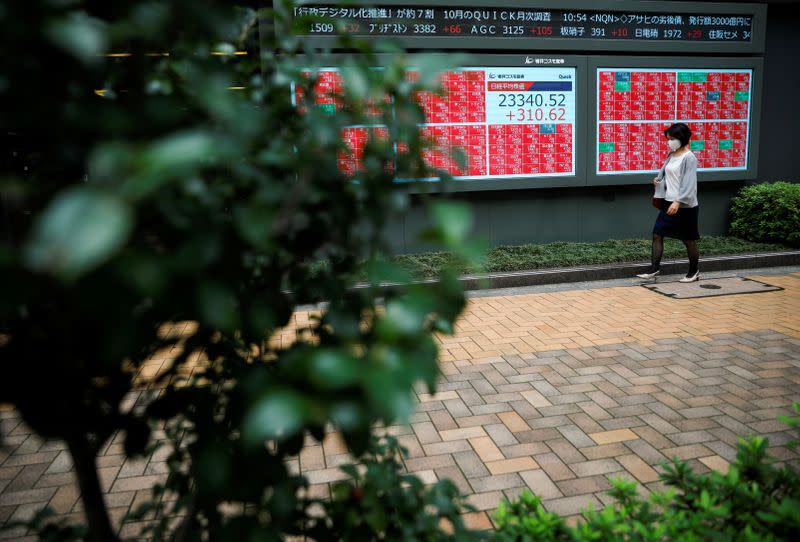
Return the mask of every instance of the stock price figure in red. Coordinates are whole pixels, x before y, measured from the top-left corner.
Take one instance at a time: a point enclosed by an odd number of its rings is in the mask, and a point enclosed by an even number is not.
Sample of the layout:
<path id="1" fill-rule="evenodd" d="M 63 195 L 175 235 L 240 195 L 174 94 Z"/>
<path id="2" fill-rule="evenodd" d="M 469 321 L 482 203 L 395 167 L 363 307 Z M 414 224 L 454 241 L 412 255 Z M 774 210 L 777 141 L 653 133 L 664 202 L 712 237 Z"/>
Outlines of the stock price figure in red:
<path id="1" fill-rule="evenodd" d="M 697 244 L 699 237 L 698 223 L 699 207 L 697 196 L 697 159 L 688 146 L 692 131 L 683 123 L 675 123 L 664 131 L 670 151 L 658 175 L 653 181 L 655 188 L 655 197 L 660 199 L 660 209 L 653 230 L 651 265 L 647 271 L 636 276 L 645 279 L 651 279 L 660 274 L 660 264 L 663 253 L 663 238 L 668 237 L 682 240 L 686 247 L 689 260 L 689 269 L 686 275 L 680 282 L 691 282 L 699 280 L 699 250 Z"/>

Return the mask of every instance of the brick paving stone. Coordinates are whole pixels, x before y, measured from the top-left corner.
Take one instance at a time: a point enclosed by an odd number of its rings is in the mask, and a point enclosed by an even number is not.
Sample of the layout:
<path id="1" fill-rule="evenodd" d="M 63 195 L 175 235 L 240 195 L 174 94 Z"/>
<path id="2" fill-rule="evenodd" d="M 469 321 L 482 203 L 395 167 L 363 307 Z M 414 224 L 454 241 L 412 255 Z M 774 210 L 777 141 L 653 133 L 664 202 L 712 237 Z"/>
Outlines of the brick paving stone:
<path id="1" fill-rule="evenodd" d="M 692 445 L 667 448 L 661 451 L 670 459 L 676 457 L 681 460 L 692 459 L 710 455 L 714 455 L 707 447 L 701 444 L 694 444 Z"/>
<path id="2" fill-rule="evenodd" d="M 530 428 L 523 418 L 515 411 L 510 411 L 506 412 L 497 413 L 497 416 L 510 432 L 515 433 L 531 430 Z"/>
<path id="3" fill-rule="evenodd" d="M 675 424 L 681 432 L 685 432 L 700 431 L 718 427 L 718 424 L 713 419 L 703 418 L 697 418 L 693 419 L 676 421 Z"/>
<path id="4" fill-rule="evenodd" d="M 669 460 L 662 453 L 646 440 L 633 440 L 624 443 L 625 447 L 642 459 L 647 463 L 651 465 L 658 465 L 666 462 Z M 626 451 L 619 455 L 623 455 L 628 452 Z"/>
<path id="5" fill-rule="evenodd" d="M 333 455 L 347 453 L 347 447 L 340 433 L 336 432 L 326 433 L 322 443 L 325 455 Z"/>
<path id="6" fill-rule="evenodd" d="M 590 505 L 595 509 L 600 509 L 601 505 L 600 501 L 592 495 L 580 495 L 578 496 L 566 497 L 548 500 L 544 500 L 542 503 L 545 509 L 563 516 L 575 514 L 579 513 L 583 510 L 587 509 Z"/>
<path id="7" fill-rule="evenodd" d="M 489 425 L 485 425 L 484 427 L 489 436 L 498 447 L 504 447 L 519 444 L 519 442 L 504 424 L 491 424 Z"/>
<path id="8" fill-rule="evenodd" d="M 570 424 L 570 425 L 561 426 L 557 428 L 560 433 L 573 445 L 576 447 L 583 447 L 592 446 L 594 443 L 592 439 L 578 427 Z"/>
<path id="9" fill-rule="evenodd" d="M 547 446 L 563 461 L 569 464 L 584 461 L 584 455 L 568 441 L 565 439 L 554 439 L 556 440 L 547 441 Z"/>
<path id="10" fill-rule="evenodd" d="M 119 470 L 118 477 L 124 478 L 143 475 L 148 463 L 148 458 L 130 458 L 125 461 Z"/>
<path id="11" fill-rule="evenodd" d="M 66 514 L 70 512 L 80 497 L 80 492 L 76 486 L 60 486 L 56 492 L 50 500 L 48 504 L 56 514 Z"/>
<path id="12" fill-rule="evenodd" d="M 602 421 L 601 424 L 605 430 L 609 431 L 619 429 L 628 429 L 644 425 L 644 423 L 638 416 L 629 416 L 631 417 L 617 418 Z"/>
<path id="13" fill-rule="evenodd" d="M 479 437 L 470 439 L 468 440 L 477 454 L 484 462 L 499 460 L 504 458 L 503 454 L 491 438 L 487 437 Z"/>
<path id="14" fill-rule="evenodd" d="M 452 454 L 444 454 L 442 455 L 431 456 L 419 457 L 421 458 L 406 459 L 405 462 L 406 466 L 409 471 L 414 472 L 422 470 L 433 469 L 455 465 Z"/>
<path id="15" fill-rule="evenodd" d="M 424 422 L 420 423 L 412 424 L 413 429 L 417 436 L 418 441 L 423 445 L 428 443 L 441 442 L 441 437 L 435 426 L 430 422 Z"/>
<path id="16" fill-rule="evenodd" d="M 471 478 L 487 476 L 490 474 L 484 462 L 473 450 L 453 453 L 453 458 L 465 476 Z"/>
<path id="17" fill-rule="evenodd" d="M 445 467 L 441 467 L 434 469 L 438 479 L 442 480 L 444 479 L 451 480 L 462 494 L 467 495 L 471 493 L 472 489 L 462 471 L 456 466 L 449 466 Z"/>
<path id="18" fill-rule="evenodd" d="M 535 494 L 545 500 L 557 498 L 564 496 L 556 484 L 552 481 L 544 470 L 536 469 L 538 470 L 525 471 L 519 473 L 521 477 L 529 489 Z"/>
<path id="19" fill-rule="evenodd" d="M 617 430 L 613 430 L 589 434 L 589 437 L 598 445 L 622 442 L 639 438 L 638 435 L 629 429 L 619 429 Z M 594 444 L 590 442 L 587 446 Z"/>
<path id="20" fill-rule="evenodd" d="M 49 465 L 46 463 L 38 463 L 40 464 L 24 465 L 18 475 L 8 482 L 2 491 L 9 492 L 32 489 Z"/>
<path id="21" fill-rule="evenodd" d="M 60 452 L 55 451 L 51 451 L 49 452 L 42 452 L 19 455 L 13 455 L 4 462 L 3 466 L 10 467 L 31 465 L 45 463 L 50 464 Z"/>
<path id="22" fill-rule="evenodd" d="M 521 394 L 532 406 L 537 408 L 546 407 L 552 406 L 552 403 L 548 400 L 539 391 L 533 390 L 521 392 Z"/>
<path id="23" fill-rule="evenodd" d="M 588 476 L 580 478 L 562 481 L 556 484 L 562 493 L 568 497 L 606 491 L 612 487 L 606 476 Z"/>
<path id="24" fill-rule="evenodd" d="M 524 486 L 525 484 L 517 473 L 505 473 L 507 474 L 490 475 L 492 476 L 470 479 L 468 480 L 476 493 L 496 490 L 500 490 Z"/>
<path id="25" fill-rule="evenodd" d="M 163 476 L 152 475 L 154 476 L 142 476 L 119 479 L 114 482 L 111 488 L 111 492 L 143 490 L 148 489 L 157 483 L 163 481 Z"/>
<path id="26" fill-rule="evenodd" d="M 16 507 L 17 506 L 0 506 L 0 524 L 5 523 L 12 514 Z"/>
<path id="27" fill-rule="evenodd" d="M 642 421 L 648 425 L 658 433 L 665 435 L 679 432 L 679 429 L 656 414 L 648 414 L 639 416 Z"/>
<path id="28" fill-rule="evenodd" d="M 577 476 L 584 477 L 604 474 L 620 470 L 620 466 L 615 460 L 608 458 L 602 459 L 588 461 L 577 463 L 573 463 L 569 465 L 572 471 L 574 471 Z"/>
<path id="29" fill-rule="evenodd" d="M 706 442 L 714 439 L 715 437 L 708 432 L 703 430 L 699 431 L 689 431 L 671 434 L 669 437 L 676 445 L 685 445 Z"/>
<path id="30" fill-rule="evenodd" d="M 551 428 L 555 428 L 570 423 L 569 418 L 563 415 L 555 415 L 553 416 L 548 416 L 531 420 L 528 420 L 528 424 L 532 429 Z"/>
<path id="31" fill-rule="evenodd" d="M 657 481 L 659 479 L 659 475 L 654 469 L 638 456 L 634 454 L 630 454 L 617 457 L 616 460 L 632 475 L 640 482 L 645 483 Z"/>
<path id="32" fill-rule="evenodd" d="M 0 495 L 0 506 L 24 505 L 25 504 L 46 502 L 50 500 L 57 490 L 54 488 L 40 488 L 36 489 L 30 489 L 11 492 L 5 492 Z"/>
<path id="33" fill-rule="evenodd" d="M 495 461 L 487 462 L 486 465 L 492 475 L 532 470 L 538 468 L 537 464 L 531 457 L 521 457 L 519 458 L 507 459 Z"/>
<path id="34" fill-rule="evenodd" d="M 472 529 L 485 531 L 493 528 L 493 525 L 486 512 L 465 513 L 462 517 L 466 526 Z"/>
<path id="35" fill-rule="evenodd" d="M 454 429 L 459 427 L 453 418 L 447 410 L 437 410 L 429 413 L 430 420 L 439 431 Z"/>
<path id="36" fill-rule="evenodd" d="M 473 506 L 478 510 L 482 511 L 495 509 L 504 497 L 503 491 L 490 491 L 483 493 L 476 493 L 471 495 L 466 499 L 467 503 Z"/>
<path id="37" fill-rule="evenodd" d="M 474 427 L 470 427 L 455 429 L 439 431 L 439 437 L 445 442 L 486 436 L 486 430 L 480 426 L 476 426 Z"/>
<path id="38" fill-rule="evenodd" d="M 444 405 L 446 409 L 451 415 L 455 419 L 467 417 L 472 416 L 472 412 L 465 404 L 461 399 L 454 399 L 445 401 L 444 400 Z"/>
<path id="39" fill-rule="evenodd" d="M 605 420 L 612 418 L 611 414 L 598 404 L 594 402 L 582 402 L 577 405 L 592 419 L 596 421 Z"/>
<path id="40" fill-rule="evenodd" d="M 426 455 L 432 456 L 452 453 L 469 450 L 470 446 L 469 442 L 465 440 L 458 440 L 456 441 L 449 441 L 422 445 L 423 450 Z"/>
<path id="41" fill-rule="evenodd" d="M 436 474 L 434 470 L 430 469 L 428 470 L 418 471 L 413 474 L 420 479 L 423 483 L 427 485 L 431 484 L 435 484 L 438 479 Z"/>
<path id="42" fill-rule="evenodd" d="M 730 465 L 728 461 L 722 457 L 718 455 L 712 455 L 714 456 L 703 457 L 699 458 L 699 461 L 704 464 L 711 469 L 718 471 L 723 474 L 727 474 Z"/>
<path id="43" fill-rule="evenodd" d="M 546 453 L 533 456 L 539 466 L 545 471 L 551 480 L 556 481 L 575 478 L 575 474 L 565 463 L 560 460 L 556 454 L 552 453 Z"/>
<path id="44" fill-rule="evenodd" d="M 607 458 L 625 454 L 629 452 L 624 443 L 617 442 L 617 443 L 606 444 L 581 448 L 580 451 L 587 459 L 591 460 Z"/>

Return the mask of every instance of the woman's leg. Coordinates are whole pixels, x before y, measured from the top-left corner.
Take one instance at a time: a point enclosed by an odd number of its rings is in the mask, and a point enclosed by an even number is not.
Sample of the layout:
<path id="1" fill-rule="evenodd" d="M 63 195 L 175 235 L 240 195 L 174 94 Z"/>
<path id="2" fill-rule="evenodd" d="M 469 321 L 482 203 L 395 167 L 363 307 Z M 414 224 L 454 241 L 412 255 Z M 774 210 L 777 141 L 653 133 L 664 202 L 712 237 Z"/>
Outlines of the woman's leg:
<path id="1" fill-rule="evenodd" d="M 696 274 L 698 270 L 699 266 L 699 250 L 698 245 L 696 240 L 684 240 L 683 242 L 686 247 L 689 260 L 689 271 L 687 276 L 690 277 Z"/>
<path id="2" fill-rule="evenodd" d="M 660 264 L 663 254 L 663 236 L 654 233 L 653 236 L 652 248 L 651 257 L 651 263 L 652 271 L 660 270 Z"/>

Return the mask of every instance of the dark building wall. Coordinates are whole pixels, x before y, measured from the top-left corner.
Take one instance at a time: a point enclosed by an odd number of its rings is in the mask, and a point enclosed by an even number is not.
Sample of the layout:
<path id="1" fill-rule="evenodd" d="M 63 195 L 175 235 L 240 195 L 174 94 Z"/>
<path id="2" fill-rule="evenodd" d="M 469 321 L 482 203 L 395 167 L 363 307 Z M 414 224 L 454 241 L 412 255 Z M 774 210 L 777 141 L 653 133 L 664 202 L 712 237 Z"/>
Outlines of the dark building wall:
<path id="1" fill-rule="evenodd" d="M 762 110 L 762 127 L 760 145 L 759 174 L 757 178 L 761 181 L 800 181 L 800 16 L 798 16 L 798 2 L 769 3 L 768 9 L 764 80 L 764 98 Z"/>
<path id="2" fill-rule="evenodd" d="M 628 186 L 565 188 L 462 193 L 456 197 L 472 204 L 475 221 L 475 234 L 488 240 L 491 245 L 542 243 L 557 241 L 593 241 L 628 238 L 649 238 L 656 213 L 649 204 L 651 188 L 646 185 Z M 800 24 L 795 2 L 769 3 L 763 87 L 762 116 L 758 177 L 759 181 L 791 180 L 800 182 Z M 699 188 L 701 235 L 722 235 L 728 232 L 730 200 L 746 182 L 701 182 Z M 391 244 L 397 252 L 414 252 L 436 249 L 418 242 L 417 233 L 425 226 L 423 209 L 415 205 L 405 219 L 394 222 L 387 232 Z"/>

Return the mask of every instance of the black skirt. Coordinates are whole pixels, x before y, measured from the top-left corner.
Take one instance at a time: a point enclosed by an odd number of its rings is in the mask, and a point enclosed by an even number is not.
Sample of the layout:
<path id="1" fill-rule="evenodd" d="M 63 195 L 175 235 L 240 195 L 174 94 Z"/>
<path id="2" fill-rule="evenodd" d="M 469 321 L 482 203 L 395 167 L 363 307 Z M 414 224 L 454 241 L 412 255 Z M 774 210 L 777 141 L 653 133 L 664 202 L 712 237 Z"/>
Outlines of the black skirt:
<path id="1" fill-rule="evenodd" d="M 675 215 L 668 215 L 667 210 L 672 203 L 664 199 L 653 229 L 653 233 L 664 237 L 668 237 L 683 240 L 697 240 L 700 238 L 698 225 L 699 211 L 699 206 L 691 207 L 681 207 Z"/>

